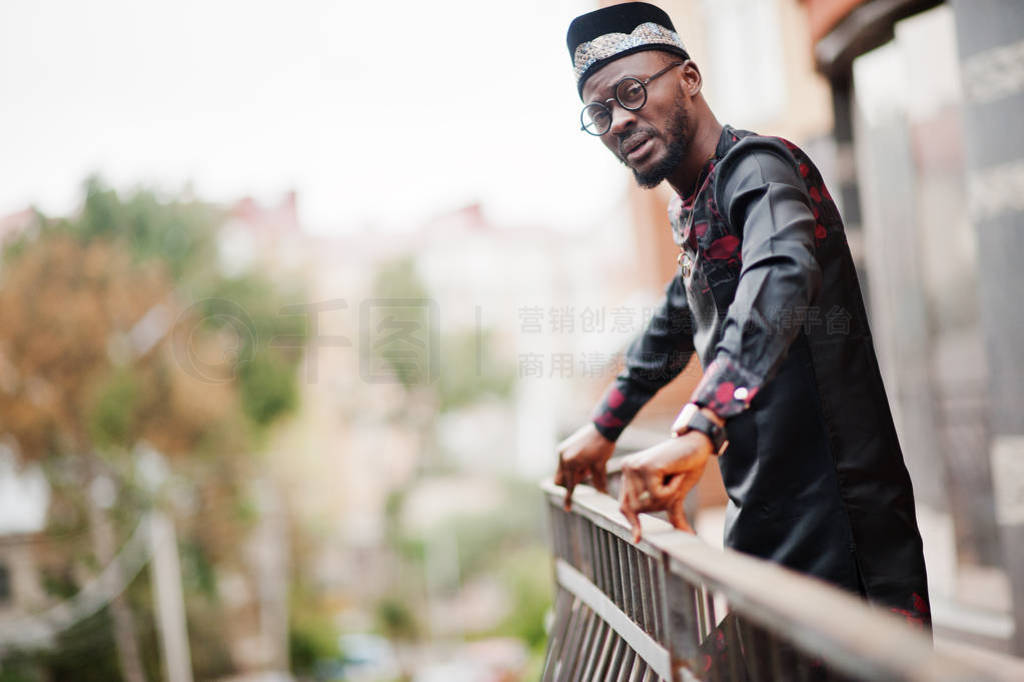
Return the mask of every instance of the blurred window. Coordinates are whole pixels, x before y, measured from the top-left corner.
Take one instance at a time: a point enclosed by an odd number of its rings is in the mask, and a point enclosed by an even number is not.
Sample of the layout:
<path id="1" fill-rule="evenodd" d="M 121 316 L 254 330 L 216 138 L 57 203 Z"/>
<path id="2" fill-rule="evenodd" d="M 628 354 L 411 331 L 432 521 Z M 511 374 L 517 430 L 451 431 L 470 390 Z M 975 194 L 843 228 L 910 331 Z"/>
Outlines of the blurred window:
<path id="1" fill-rule="evenodd" d="M 786 87 L 782 45 L 782 29 L 776 0 L 702 0 L 708 28 L 708 46 L 710 62 L 707 66 L 710 95 L 714 98 L 712 104 L 723 120 L 741 127 L 750 127 L 761 121 L 782 115 L 786 101 Z"/>
<path id="2" fill-rule="evenodd" d="M 0 606 L 7 606 L 11 599 L 10 582 L 9 570 L 5 563 L 0 563 Z"/>

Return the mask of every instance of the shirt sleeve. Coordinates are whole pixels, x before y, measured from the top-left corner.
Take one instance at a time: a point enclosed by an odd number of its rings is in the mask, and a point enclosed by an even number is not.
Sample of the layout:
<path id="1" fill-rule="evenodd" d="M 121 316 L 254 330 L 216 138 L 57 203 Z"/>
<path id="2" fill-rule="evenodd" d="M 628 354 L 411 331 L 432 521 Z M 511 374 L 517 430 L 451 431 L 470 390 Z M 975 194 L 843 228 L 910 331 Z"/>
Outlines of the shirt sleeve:
<path id="1" fill-rule="evenodd" d="M 663 387 L 680 373 L 694 352 L 692 319 L 682 278 L 678 272 L 667 287 L 664 299 L 640 336 L 631 343 L 626 352 L 623 370 L 609 388 L 594 412 L 593 422 L 600 433 L 610 440 L 615 441 L 638 411 Z"/>
<path id="2" fill-rule="evenodd" d="M 816 297 L 821 285 L 822 275 L 814 250 L 815 221 L 805 187 L 790 156 L 765 145 L 746 150 L 735 159 L 724 158 L 718 179 L 719 205 L 741 235 L 741 268 L 735 296 L 727 311 L 713 357 L 691 398 L 693 402 L 709 408 L 723 418 L 734 416 L 747 408 L 760 388 L 774 376 L 802 326 L 794 322 Z"/>

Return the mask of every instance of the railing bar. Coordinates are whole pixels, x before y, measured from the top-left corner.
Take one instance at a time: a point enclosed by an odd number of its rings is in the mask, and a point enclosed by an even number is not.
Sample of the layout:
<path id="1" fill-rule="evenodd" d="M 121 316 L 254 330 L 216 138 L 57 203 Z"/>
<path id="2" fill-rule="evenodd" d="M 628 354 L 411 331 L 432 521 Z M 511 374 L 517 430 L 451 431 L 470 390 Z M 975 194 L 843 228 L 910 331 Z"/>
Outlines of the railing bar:
<path id="1" fill-rule="evenodd" d="M 591 580 L 596 582 L 596 578 L 599 570 L 597 565 L 600 561 L 600 553 L 594 543 L 594 528 L 593 524 L 587 523 L 583 533 L 587 550 L 587 565 L 588 569 L 584 574 L 588 576 Z"/>
<path id="2" fill-rule="evenodd" d="M 637 672 L 642 664 L 642 660 L 639 656 L 635 656 L 631 661 L 625 677 L 626 682 L 636 682 L 637 678 Z"/>
<path id="3" fill-rule="evenodd" d="M 579 647 L 574 672 L 572 679 L 577 680 L 585 679 L 582 674 L 590 659 L 590 655 L 593 648 L 593 643 L 600 629 L 605 623 L 599 614 L 591 610 L 587 629 Z"/>
<path id="4" fill-rule="evenodd" d="M 658 601 L 659 607 L 657 611 L 660 627 L 661 641 L 667 642 L 670 640 L 669 623 L 670 601 L 667 591 L 665 579 L 666 575 L 665 565 L 663 557 L 652 561 L 653 570 L 655 574 L 656 586 L 656 594 Z M 677 599 L 683 596 L 678 594 Z"/>
<path id="5" fill-rule="evenodd" d="M 581 516 L 573 516 L 576 520 L 574 531 L 572 535 L 573 545 L 573 553 L 574 561 L 572 562 L 582 573 L 586 574 L 587 570 L 583 554 L 583 537 L 585 530 L 589 525 L 586 519 Z"/>
<path id="6" fill-rule="evenodd" d="M 620 668 L 618 672 L 617 682 L 626 682 L 628 679 L 631 672 L 636 657 L 635 653 L 627 644 L 624 653 Z"/>
<path id="7" fill-rule="evenodd" d="M 595 679 L 603 680 L 607 678 L 611 667 L 615 659 L 615 655 L 621 644 L 622 640 L 616 634 L 613 629 L 609 626 L 607 630 L 607 635 L 604 647 L 599 658 L 597 667 L 595 670 Z"/>
<path id="8" fill-rule="evenodd" d="M 607 531 L 613 535 L 627 542 L 631 542 L 632 532 L 624 518 L 618 510 L 616 502 L 605 495 L 585 488 L 577 488 L 581 504 L 577 504 L 575 494 L 572 515 L 585 517 L 592 523 Z M 643 523 L 645 536 L 653 528 L 655 532 L 662 529 L 670 531 L 671 527 L 667 522 L 644 514 Z M 595 498 L 603 498 L 602 503 L 615 508 L 615 519 L 609 517 L 601 511 L 594 509 Z M 639 550 L 652 555 L 660 554 L 660 549 L 643 540 L 636 545 Z M 565 491 L 552 498 L 560 505 Z M 692 542 L 699 542 L 695 538 Z"/>
<path id="9" fill-rule="evenodd" d="M 646 601 L 645 588 L 646 580 L 642 579 L 639 567 L 639 552 L 631 547 L 627 557 L 630 572 L 635 611 L 634 618 L 648 634 L 653 634 L 649 621 L 649 610 Z"/>
<path id="10" fill-rule="evenodd" d="M 586 651 L 597 623 L 601 622 L 600 618 L 593 610 L 588 607 L 584 607 L 585 613 L 584 625 L 582 629 L 582 633 L 578 645 L 573 648 L 573 664 L 570 670 L 570 679 L 574 681 L 582 679 L 579 674 L 586 661 Z"/>
<path id="11" fill-rule="evenodd" d="M 648 662 L 656 671 L 667 676 L 671 674 L 671 658 L 668 650 L 651 637 L 581 574 L 565 562 L 559 561 L 556 565 L 556 573 L 560 584 L 579 598 L 613 628 L 641 658 Z"/>
<path id="12" fill-rule="evenodd" d="M 661 614 L 659 606 L 660 602 L 660 595 L 659 582 L 655 560 L 650 556 L 644 558 L 643 567 L 648 576 L 649 594 L 649 608 L 652 628 L 655 638 L 660 641 L 664 641 L 664 636 L 660 618 Z"/>
<path id="13" fill-rule="evenodd" d="M 642 609 L 638 599 L 638 581 L 633 566 L 632 558 L 634 553 L 633 548 L 630 544 L 624 542 L 622 555 L 624 570 L 624 574 L 626 578 L 627 592 L 630 608 L 627 612 L 634 622 L 643 627 L 642 616 Z"/>
<path id="14" fill-rule="evenodd" d="M 573 515 L 560 510 L 565 520 L 562 529 L 563 553 L 563 558 L 567 561 L 572 561 L 572 543 L 571 539 L 572 529 L 572 524 L 575 523 Z"/>
<path id="15" fill-rule="evenodd" d="M 603 529 L 602 534 L 605 550 L 606 565 L 611 577 L 610 596 L 614 603 L 621 609 L 623 605 L 621 591 L 622 577 L 618 569 L 616 537 Z"/>
<path id="16" fill-rule="evenodd" d="M 598 587 L 610 598 L 614 599 L 614 584 L 613 577 L 609 570 L 607 539 L 605 531 L 596 525 L 592 527 L 594 528 L 597 549 L 600 555 L 601 573 L 603 577 L 603 584 Z"/>
<path id="17" fill-rule="evenodd" d="M 583 660 L 586 664 L 579 679 L 591 679 L 587 673 L 593 669 L 603 641 L 605 632 L 610 626 L 598 615 L 590 637 L 583 650 L 584 653 Z"/>
<path id="18" fill-rule="evenodd" d="M 690 601 L 688 605 L 689 609 L 694 624 L 693 631 L 695 652 L 704 639 L 703 626 L 700 611 L 700 585 L 699 584 L 691 584 L 691 589 L 689 595 Z"/>
<path id="19" fill-rule="evenodd" d="M 548 682 L 552 679 L 554 668 L 559 657 L 558 650 L 560 647 L 561 639 L 558 633 L 560 628 L 560 623 L 564 618 L 565 610 L 563 598 L 564 591 L 556 588 L 556 593 L 554 601 L 554 618 L 548 637 L 544 662 L 541 674 L 541 682 Z"/>
<path id="20" fill-rule="evenodd" d="M 573 542 L 572 537 L 573 529 L 577 521 L 574 515 L 566 513 L 566 523 L 564 529 L 565 552 L 563 558 L 568 562 L 572 564 L 574 560 L 572 548 Z"/>
<path id="21" fill-rule="evenodd" d="M 654 573 L 654 583 L 656 587 L 655 593 L 658 597 L 657 606 L 658 619 L 661 625 L 660 635 L 657 639 L 668 647 L 674 663 L 680 660 L 680 653 L 676 640 L 685 633 L 675 633 L 672 628 L 671 614 L 674 600 L 686 599 L 685 593 L 675 594 L 670 601 L 666 583 L 667 573 L 664 569 L 666 560 L 663 556 L 652 560 L 652 569 Z"/>
<path id="22" fill-rule="evenodd" d="M 556 609 L 555 618 L 550 635 L 548 650 L 548 656 L 558 659 L 563 646 L 571 614 L 572 595 L 563 589 L 558 588 L 555 604 Z"/>
<path id="23" fill-rule="evenodd" d="M 581 614 L 579 609 L 581 602 L 573 595 L 568 611 L 568 615 L 561 650 L 558 657 L 558 662 L 554 671 L 554 678 L 555 682 L 559 682 L 565 679 L 565 669 L 568 663 L 567 659 L 571 657 L 571 646 L 578 623 L 577 619 Z"/>
<path id="24" fill-rule="evenodd" d="M 695 586 L 695 593 L 698 639 L 700 643 L 704 642 L 707 636 L 706 621 L 705 604 L 703 596 L 704 592 L 704 586 L 700 584 Z"/>
<path id="25" fill-rule="evenodd" d="M 552 540 L 552 551 L 556 558 L 560 556 L 560 548 L 561 544 L 559 530 L 559 520 L 554 509 L 549 500 L 547 506 L 548 517 L 550 521 L 550 525 Z"/>
<path id="26" fill-rule="evenodd" d="M 559 682 L 572 679 L 572 667 L 574 663 L 573 653 L 580 650 L 579 644 L 587 621 L 587 617 L 590 612 L 583 600 L 579 598 L 572 603 L 572 619 L 569 625 L 569 633 L 565 640 L 565 653 L 562 657 L 562 663 L 558 678 Z"/>
<path id="27" fill-rule="evenodd" d="M 571 521 L 572 517 L 564 511 L 561 507 L 555 506 L 554 511 L 559 520 L 559 540 L 560 546 L 559 551 L 561 558 L 570 559 L 569 524 Z"/>
<path id="28" fill-rule="evenodd" d="M 590 663 L 584 673 L 583 679 L 588 680 L 594 680 L 598 679 L 598 670 L 601 666 L 601 661 L 607 653 L 608 645 L 611 635 L 611 627 L 603 621 L 596 640 L 594 640 L 594 647 L 591 651 L 590 659 Z"/>
<path id="29" fill-rule="evenodd" d="M 590 527 L 590 522 L 584 517 L 578 515 L 577 520 L 578 521 L 575 536 L 576 549 L 579 559 L 577 565 L 586 576 L 589 572 L 585 562 L 586 560 L 583 553 L 583 539 L 586 533 L 586 529 Z"/>
<path id="30" fill-rule="evenodd" d="M 606 544 L 606 555 L 608 558 L 609 569 L 613 579 L 612 599 L 619 608 L 623 608 L 622 589 L 622 577 L 618 567 L 617 548 L 617 539 L 614 535 L 604 532 Z"/>
<path id="31" fill-rule="evenodd" d="M 584 573 L 593 583 L 598 584 L 600 553 L 595 544 L 593 524 L 587 524 L 586 528 L 584 532 L 585 543 L 587 547 L 589 571 Z"/>
<path id="32" fill-rule="evenodd" d="M 601 541 L 601 537 L 604 533 L 596 526 L 591 524 L 591 533 L 593 540 L 593 545 L 598 556 L 595 561 L 595 575 L 598 587 L 607 594 L 610 590 L 606 562 L 606 556 Z"/>
<path id="33" fill-rule="evenodd" d="M 652 636 L 658 639 L 655 614 L 656 614 L 656 608 L 654 598 L 654 581 L 650 569 L 650 564 L 649 557 L 641 553 L 636 553 L 638 575 L 640 575 L 640 580 L 642 591 L 644 615 L 646 628 Z"/>
<path id="34" fill-rule="evenodd" d="M 622 593 L 622 610 L 632 619 L 633 607 L 631 596 L 631 586 L 626 558 L 625 559 L 626 545 L 626 541 L 616 538 L 615 542 L 619 573 L 621 577 Z"/>
<path id="35" fill-rule="evenodd" d="M 659 572 L 658 571 L 658 562 L 652 557 L 648 556 L 645 561 L 648 573 L 650 577 L 650 594 L 655 638 L 665 643 L 665 635 L 663 621 L 663 612 L 660 606 L 662 603 L 662 596 Z"/>
<path id="36" fill-rule="evenodd" d="M 644 553 L 637 552 L 635 555 L 636 567 L 641 587 L 641 595 L 645 624 L 645 628 L 651 635 L 657 639 L 654 617 L 653 582 L 648 563 L 648 558 Z"/>
<path id="37" fill-rule="evenodd" d="M 555 670 L 555 663 L 561 659 L 572 613 L 573 594 L 559 587 L 555 603 L 556 615 L 552 628 L 548 645 L 547 660 L 545 664 L 544 680 L 552 680 Z"/>
<path id="38" fill-rule="evenodd" d="M 614 674 L 616 680 L 621 678 L 621 673 L 625 666 L 627 658 L 632 652 L 625 640 L 616 635 L 616 647 L 609 665 L 609 670 L 605 677 L 611 680 Z"/>
<path id="39" fill-rule="evenodd" d="M 650 568 L 650 558 L 643 554 L 638 553 L 637 558 L 638 571 L 642 578 L 642 583 L 644 587 L 644 598 L 645 616 L 649 632 L 658 640 L 656 614 L 657 611 L 654 593 L 654 577 Z"/>
<path id="40" fill-rule="evenodd" d="M 856 603 L 855 598 L 753 558 L 715 550 L 669 529 L 661 520 L 643 515 L 645 539 L 636 546 L 627 543 L 628 531 L 612 500 L 583 487 L 574 515 L 552 507 L 553 544 L 561 562 L 606 585 L 593 589 L 611 602 L 618 600 L 642 633 L 653 617 L 653 643 L 669 652 L 678 648 L 682 653 L 678 663 L 695 654 L 685 645 L 690 636 L 704 640 L 727 610 L 764 629 L 765 636 L 742 634 L 740 656 L 729 665 L 746 664 L 748 674 L 758 682 L 799 673 L 817 680 L 820 672 L 832 679 L 1003 679 L 1003 674 L 940 652 L 936 654 L 926 639 Z M 578 615 L 564 619 L 566 637 L 552 637 L 551 652 L 565 648 L 585 635 Z M 621 551 L 619 542 L 647 557 L 656 556 L 663 576 L 648 584 L 643 578 L 644 559 Z M 607 553 L 592 542 L 581 554 L 584 527 L 609 546 Z M 623 572 L 623 556 L 636 562 L 641 577 L 635 582 L 631 572 Z M 699 596 L 682 579 L 704 586 Z M 555 678 L 565 678 L 568 673 L 555 663 Z M 692 602 L 678 601 L 689 591 Z M 554 500 L 550 484 L 544 484 L 550 499 Z M 644 606 L 656 608 L 644 615 Z M 816 661 L 826 662 L 819 672 Z M 606 566 L 610 569 L 602 578 L 600 573 Z M 723 676 L 732 670 L 721 666 Z"/>
<path id="41" fill-rule="evenodd" d="M 715 602 L 713 590 L 709 587 L 705 587 L 705 598 L 707 602 L 707 609 L 709 620 L 710 631 L 714 631 L 718 625 L 718 620 L 716 617 L 715 606 Z"/>
<path id="42" fill-rule="evenodd" d="M 642 679 L 647 667 L 643 659 L 638 656 L 634 661 L 634 665 L 632 667 L 629 678 L 630 682 L 640 682 Z"/>
<path id="43" fill-rule="evenodd" d="M 623 557 L 625 565 L 626 573 L 628 577 L 629 597 L 631 604 L 630 616 L 635 622 L 647 631 L 644 627 L 642 612 L 642 595 L 639 582 L 639 577 L 637 573 L 634 560 L 637 552 L 636 548 L 630 543 L 625 543 Z"/>
<path id="44" fill-rule="evenodd" d="M 578 562 L 576 565 L 579 571 L 589 577 L 591 573 L 588 566 L 589 560 L 587 553 L 587 539 L 588 531 L 591 526 L 586 520 L 581 517 L 577 517 L 576 543 L 578 548 Z"/>
<path id="45" fill-rule="evenodd" d="M 625 609 L 624 590 L 624 577 L 622 574 L 619 562 L 619 541 L 617 537 L 610 533 L 606 533 L 609 555 L 609 565 L 614 581 L 614 598 L 615 602 L 620 609 Z"/>
<path id="46" fill-rule="evenodd" d="M 585 647 L 583 659 L 586 664 L 579 677 L 580 680 L 588 680 L 595 679 L 594 672 L 600 653 L 603 648 L 607 633 L 611 627 L 604 621 L 599 619 L 592 637 L 589 644 Z"/>
<path id="47" fill-rule="evenodd" d="M 621 608 L 622 604 L 621 595 L 621 577 L 618 572 L 614 544 L 615 540 L 614 536 L 602 529 L 601 534 L 603 546 L 603 554 L 605 569 L 609 577 L 607 594 L 617 606 Z"/>

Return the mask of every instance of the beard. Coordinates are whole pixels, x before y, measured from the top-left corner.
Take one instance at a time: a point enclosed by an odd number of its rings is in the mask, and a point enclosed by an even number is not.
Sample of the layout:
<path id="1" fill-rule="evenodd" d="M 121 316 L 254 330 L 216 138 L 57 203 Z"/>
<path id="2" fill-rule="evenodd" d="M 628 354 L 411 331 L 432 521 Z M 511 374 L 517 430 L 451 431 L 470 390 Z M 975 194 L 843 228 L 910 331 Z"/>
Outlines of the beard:
<path id="1" fill-rule="evenodd" d="M 665 125 L 667 143 L 664 156 L 651 168 L 645 172 L 629 166 L 623 159 L 622 163 L 632 170 L 636 181 L 640 187 L 647 189 L 654 188 L 675 171 L 682 162 L 688 152 L 690 145 L 690 120 L 682 101 L 677 99 L 673 110 Z"/>

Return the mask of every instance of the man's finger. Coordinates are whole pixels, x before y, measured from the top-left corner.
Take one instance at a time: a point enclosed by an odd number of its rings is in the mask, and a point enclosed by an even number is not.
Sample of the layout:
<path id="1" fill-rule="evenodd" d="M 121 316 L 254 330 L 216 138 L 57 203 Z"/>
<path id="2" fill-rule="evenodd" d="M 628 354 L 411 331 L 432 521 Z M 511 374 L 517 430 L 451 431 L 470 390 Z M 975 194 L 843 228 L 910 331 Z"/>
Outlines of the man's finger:
<path id="1" fill-rule="evenodd" d="M 563 506 L 565 511 L 571 511 L 571 500 L 573 491 L 578 481 L 575 473 L 570 470 L 566 470 L 563 475 L 563 482 L 561 483 L 566 489 L 566 491 Z"/>
<path id="2" fill-rule="evenodd" d="M 639 542 L 641 535 L 641 528 L 639 518 L 636 511 L 637 499 L 635 489 L 642 486 L 638 486 L 638 480 L 632 470 L 624 469 L 623 472 L 622 491 L 620 497 L 620 510 L 630 524 L 634 543 Z"/>
<path id="3" fill-rule="evenodd" d="M 667 484 L 661 485 L 661 481 L 658 482 L 658 491 L 659 497 L 673 499 L 681 495 L 685 497 L 688 491 L 692 487 L 696 480 L 693 476 L 687 473 L 672 474 L 668 479 Z"/>
<path id="4" fill-rule="evenodd" d="M 641 526 L 639 518 L 637 514 L 627 502 L 623 502 L 620 506 L 621 513 L 625 516 L 631 527 L 633 542 L 638 543 L 641 538 Z"/>
<path id="5" fill-rule="evenodd" d="M 595 488 L 601 492 L 607 494 L 607 483 L 608 479 L 606 466 L 605 463 L 598 463 L 592 467 L 591 472 L 592 480 Z"/>
<path id="6" fill-rule="evenodd" d="M 668 509 L 668 518 L 674 527 L 690 534 L 696 534 L 685 515 L 685 495 L 675 499 Z"/>
<path id="7" fill-rule="evenodd" d="M 700 474 L 696 472 L 679 475 L 680 480 L 677 486 L 677 491 L 676 496 L 668 510 L 669 520 L 675 527 L 690 533 L 696 534 L 686 517 L 684 507 L 687 496 L 700 480 Z"/>

